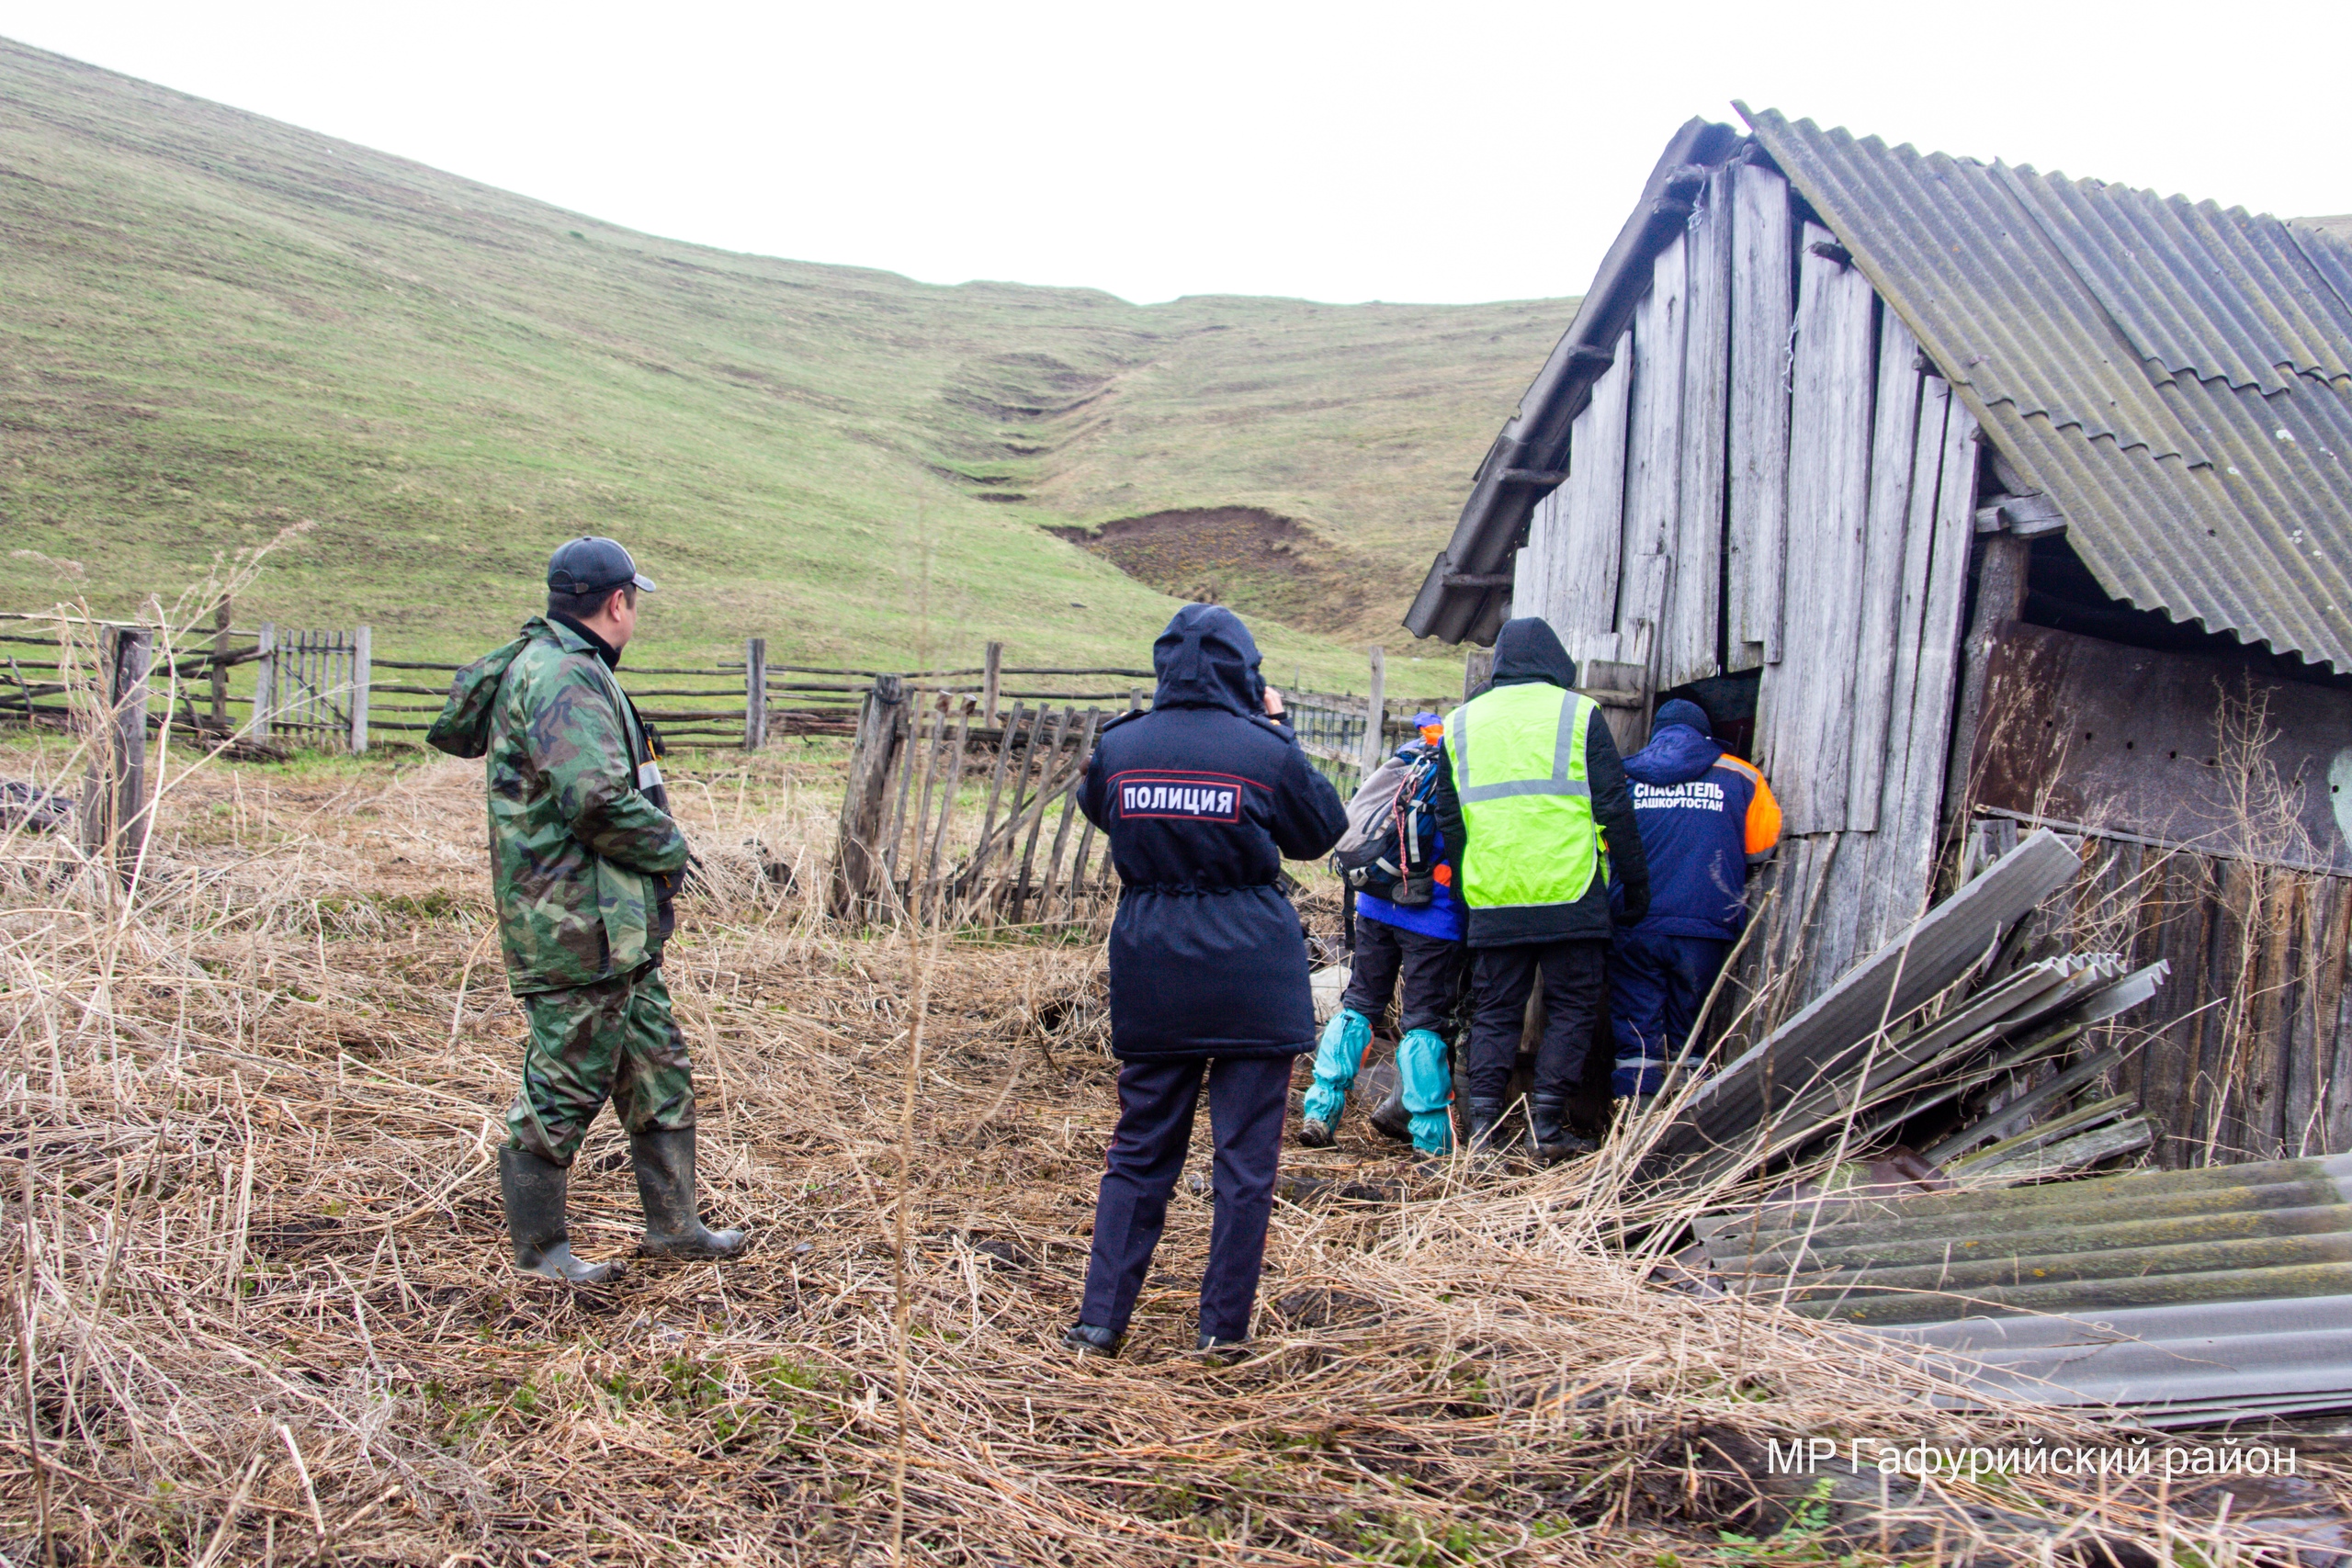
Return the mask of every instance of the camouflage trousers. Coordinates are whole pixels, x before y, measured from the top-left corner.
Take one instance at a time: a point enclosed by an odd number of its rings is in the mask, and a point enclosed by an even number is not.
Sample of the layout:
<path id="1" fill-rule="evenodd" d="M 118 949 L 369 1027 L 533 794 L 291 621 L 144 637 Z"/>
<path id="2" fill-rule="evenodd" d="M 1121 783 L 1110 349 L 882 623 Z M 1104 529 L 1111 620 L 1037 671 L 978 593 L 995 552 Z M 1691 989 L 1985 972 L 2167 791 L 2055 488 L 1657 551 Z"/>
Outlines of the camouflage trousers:
<path id="1" fill-rule="evenodd" d="M 571 1164 L 598 1111 L 608 1098 L 626 1131 L 631 1134 L 694 1127 L 695 1105 L 689 1055 L 657 961 L 606 981 L 520 997 L 528 1025 L 522 1088 L 507 1117 L 511 1145 L 563 1166 Z"/>

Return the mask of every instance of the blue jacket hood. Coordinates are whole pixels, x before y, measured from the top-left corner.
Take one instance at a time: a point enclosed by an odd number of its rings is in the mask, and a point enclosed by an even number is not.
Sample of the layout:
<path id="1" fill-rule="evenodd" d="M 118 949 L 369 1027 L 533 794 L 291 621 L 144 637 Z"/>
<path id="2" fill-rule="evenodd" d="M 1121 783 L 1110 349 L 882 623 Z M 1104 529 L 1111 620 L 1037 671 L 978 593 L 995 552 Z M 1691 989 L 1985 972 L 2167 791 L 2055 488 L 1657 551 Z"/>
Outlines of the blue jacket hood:
<path id="1" fill-rule="evenodd" d="M 1679 724 L 1661 727 L 1644 748 L 1623 761 L 1627 776 L 1639 783 L 1666 787 L 1701 777 L 1724 754 L 1721 744 L 1694 728 Z"/>
<path id="2" fill-rule="evenodd" d="M 1241 619 L 1223 606 L 1195 604 L 1178 611 L 1153 646 L 1153 667 L 1158 679 L 1154 708 L 1216 707 L 1248 717 L 1262 716 L 1264 682 L 1260 671 L 1261 654 Z"/>

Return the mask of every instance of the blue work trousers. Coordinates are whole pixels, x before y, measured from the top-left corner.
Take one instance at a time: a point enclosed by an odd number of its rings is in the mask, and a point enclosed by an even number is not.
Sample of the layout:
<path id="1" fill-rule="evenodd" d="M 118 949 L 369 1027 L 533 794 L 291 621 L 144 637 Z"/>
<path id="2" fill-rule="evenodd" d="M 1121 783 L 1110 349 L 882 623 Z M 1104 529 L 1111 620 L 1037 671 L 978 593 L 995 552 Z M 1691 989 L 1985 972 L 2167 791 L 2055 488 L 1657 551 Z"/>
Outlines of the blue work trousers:
<path id="1" fill-rule="evenodd" d="M 1124 1333 L 1165 1224 L 1168 1201 L 1185 1162 L 1204 1077 L 1214 1143 L 1213 1181 L 1215 1196 L 1209 1254 L 1201 1286 L 1199 1331 L 1226 1340 L 1244 1339 L 1250 1329 L 1270 1219 L 1293 1056 L 1159 1059 L 1126 1061 L 1119 1073 L 1121 1116 L 1107 1151 L 1080 1322 Z"/>
<path id="2" fill-rule="evenodd" d="M 1611 1090 L 1619 1098 L 1658 1093 L 1668 1069 L 1686 1053 L 1698 1010 L 1734 944 L 1721 940 L 1619 930 L 1610 964 L 1610 1017 L 1616 1058 Z"/>

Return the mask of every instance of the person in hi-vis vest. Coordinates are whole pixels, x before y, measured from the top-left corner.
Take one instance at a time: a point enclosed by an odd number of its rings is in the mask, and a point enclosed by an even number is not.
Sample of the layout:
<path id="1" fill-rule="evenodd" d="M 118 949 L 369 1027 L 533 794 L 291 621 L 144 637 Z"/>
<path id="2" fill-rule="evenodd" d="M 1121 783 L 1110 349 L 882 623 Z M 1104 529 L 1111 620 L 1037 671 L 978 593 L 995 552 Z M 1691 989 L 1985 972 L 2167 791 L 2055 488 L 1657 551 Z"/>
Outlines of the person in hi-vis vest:
<path id="1" fill-rule="evenodd" d="M 1543 973 L 1546 1021 L 1538 1048 L 1527 1116 L 1539 1156 L 1551 1159 L 1592 1148 L 1566 1128 L 1566 1103 L 1580 1077 L 1600 1005 L 1612 924 L 1611 879 L 1619 887 L 1614 920 L 1638 921 L 1647 910 L 1649 877 L 1619 750 L 1594 701 L 1575 692 L 1576 667 L 1548 623 L 1524 616 L 1506 622 L 1497 637 L 1491 685 L 1450 715 L 1433 803 L 1445 840 L 1456 847 L 1474 969 L 1472 1015 L 1465 1053 L 1468 1134 L 1474 1146 L 1488 1141 L 1506 1110 L 1503 1098 L 1537 970 Z"/>

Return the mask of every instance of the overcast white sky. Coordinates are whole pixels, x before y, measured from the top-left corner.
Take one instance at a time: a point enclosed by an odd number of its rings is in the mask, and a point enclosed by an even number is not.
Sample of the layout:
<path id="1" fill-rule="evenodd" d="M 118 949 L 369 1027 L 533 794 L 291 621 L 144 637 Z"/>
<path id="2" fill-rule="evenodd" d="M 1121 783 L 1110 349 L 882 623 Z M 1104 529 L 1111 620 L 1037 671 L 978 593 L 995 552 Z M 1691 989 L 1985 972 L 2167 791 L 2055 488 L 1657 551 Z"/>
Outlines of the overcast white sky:
<path id="1" fill-rule="evenodd" d="M 2049 0 L 2021 7 L 1869 4 L 1064 4 L 1062 0 L 657 6 L 147 0 L 0 0 L 0 34 L 662 235 L 794 258 L 879 266 L 938 283 L 984 278 L 1099 287 L 1140 302 L 1216 291 L 1359 300 L 1469 301 L 1580 292 L 1672 130 L 1692 113 L 1731 120 L 1730 98 L 1953 153 L 1998 158 L 2292 215 L 2352 211 L 2352 165 L 2342 124 L 2352 4 L 2119 5 Z"/>

